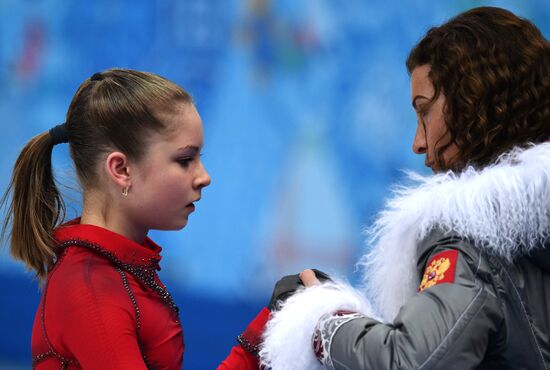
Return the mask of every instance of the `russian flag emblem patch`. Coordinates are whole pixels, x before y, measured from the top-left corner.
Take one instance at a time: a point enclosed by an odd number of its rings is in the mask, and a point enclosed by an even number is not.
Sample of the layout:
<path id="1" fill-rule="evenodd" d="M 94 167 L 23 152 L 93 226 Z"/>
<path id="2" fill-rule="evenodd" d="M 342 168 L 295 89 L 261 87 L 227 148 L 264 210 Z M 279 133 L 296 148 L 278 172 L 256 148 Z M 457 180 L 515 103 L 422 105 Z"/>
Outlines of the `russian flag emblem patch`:
<path id="1" fill-rule="evenodd" d="M 458 255 L 458 250 L 450 249 L 439 253 L 432 257 L 428 263 L 424 272 L 419 289 L 417 290 L 420 292 L 430 287 L 443 283 L 453 283 L 455 279 L 456 262 Z"/>

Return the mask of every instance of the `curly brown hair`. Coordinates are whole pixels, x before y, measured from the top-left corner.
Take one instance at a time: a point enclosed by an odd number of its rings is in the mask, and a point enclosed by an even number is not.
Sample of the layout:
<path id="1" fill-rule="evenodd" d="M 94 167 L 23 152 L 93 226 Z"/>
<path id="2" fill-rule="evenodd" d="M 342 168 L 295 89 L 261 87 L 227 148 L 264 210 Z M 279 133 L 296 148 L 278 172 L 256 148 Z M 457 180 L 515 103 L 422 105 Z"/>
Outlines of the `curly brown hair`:
<path id="1" fill-rule="evenodd" d="M 523 146 L 548 140 L 550 136 L 550 45 L 534 24 L 503 9 L 492 7 L 479 7 L 462 13 L 440 26 L 431 28 L 410 53 L 406 63 L 409 74 L 418 66 L 430 65 L 429 77 L 434 87 L 433 103 L 442 92 L 446 100 L 444 111 L 445 120 L 451 140 L 436 150 L 436 159 L 441 168 L 459 170 L 469 165 L 482 167 L 495 161 L 498 156 L 516 146 Z M 458 152 L 452 164 L 444 164 L 441 153 L 451 144 L 458 146 Z"/>

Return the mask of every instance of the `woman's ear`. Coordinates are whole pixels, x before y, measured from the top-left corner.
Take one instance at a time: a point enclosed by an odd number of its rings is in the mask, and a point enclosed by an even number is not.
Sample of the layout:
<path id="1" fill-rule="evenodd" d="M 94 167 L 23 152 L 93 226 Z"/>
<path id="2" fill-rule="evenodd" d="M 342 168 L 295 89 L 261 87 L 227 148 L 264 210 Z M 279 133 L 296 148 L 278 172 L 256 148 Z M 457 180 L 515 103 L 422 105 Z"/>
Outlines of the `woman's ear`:
<path id="1" fill-rule="evenodd" d="M 113 181 L 121 190 L 128 189 L 131 185 L 129 166 L 129 162 L 128 158 L 124 153 L 118 152 L 111 152 L 108 156 L 105 161 L 105 170 L 107 174 L 109 179 Z"/>

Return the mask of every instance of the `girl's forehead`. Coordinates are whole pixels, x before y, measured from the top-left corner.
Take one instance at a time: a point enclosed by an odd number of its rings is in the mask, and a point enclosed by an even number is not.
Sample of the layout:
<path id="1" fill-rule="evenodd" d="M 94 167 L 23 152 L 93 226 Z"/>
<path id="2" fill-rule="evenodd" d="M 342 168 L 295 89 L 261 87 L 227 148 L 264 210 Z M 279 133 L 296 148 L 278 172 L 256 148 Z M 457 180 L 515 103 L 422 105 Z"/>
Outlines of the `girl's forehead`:
<path id="1" fill-rule="evenodd" d="M 169 128 L 172 126 L 178 126 L 185 123 L 186 121 L 200 119 L 200 117 L 196 109 L 193 104 L 186 102 L 176 102 L 176 103 L 165 109 L 156 112 L 156 116 Z"/>
<path id="2" fill-rule="evenodd" d="M 186 112 L 174 113 L 174 117 L 169 121 L 165 121 L 167 128 L 166 132 L 156 134 L 150 139 L 151 144 L 155 146 L 170 150 L 178 150 L 179 148 L 192 147 L 203 148 L 203 129 L 200 117 L 195 110 L 188 111 Z"/>
<path id="3" fill-rule="evenodd" d="M 189 103 L 178 103 L 172 109 L 157 113 L 157 117 L 162 121 L 166 128 L 166 136 L 169 137 L 175 136 L 183 132 L 188 132 L 190 133 L 197 130 L 202 130 L 202 121 L 197 111 L 193 105 Z"/>

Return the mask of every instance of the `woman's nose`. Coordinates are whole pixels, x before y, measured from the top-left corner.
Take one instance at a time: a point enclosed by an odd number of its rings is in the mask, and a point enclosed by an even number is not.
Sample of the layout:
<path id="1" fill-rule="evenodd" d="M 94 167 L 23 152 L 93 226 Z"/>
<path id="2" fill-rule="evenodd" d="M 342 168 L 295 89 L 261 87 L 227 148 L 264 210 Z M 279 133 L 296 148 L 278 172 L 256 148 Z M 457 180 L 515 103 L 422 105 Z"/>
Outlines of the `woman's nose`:
<path id="1" fill-rule="evenodd" d="M 419 123 L 417 127 L 412 147 L 413 152 L 417 154 L 425 154 L 427 150 L 426 136 L 425 131 L 423 125 Z"/>

